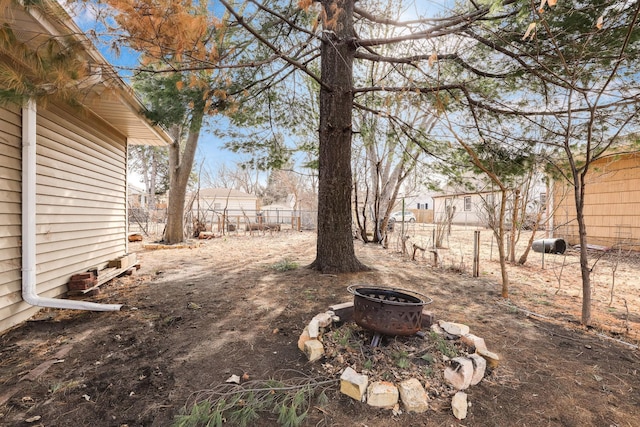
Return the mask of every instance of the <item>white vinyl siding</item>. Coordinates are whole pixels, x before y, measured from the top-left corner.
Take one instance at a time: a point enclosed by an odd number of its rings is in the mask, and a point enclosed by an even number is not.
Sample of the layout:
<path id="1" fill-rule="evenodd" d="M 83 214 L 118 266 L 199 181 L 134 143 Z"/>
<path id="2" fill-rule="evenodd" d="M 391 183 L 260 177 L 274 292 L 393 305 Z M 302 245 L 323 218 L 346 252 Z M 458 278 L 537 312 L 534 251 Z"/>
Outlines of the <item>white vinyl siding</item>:
<path id="1" fill-rule="evenodd" d="M 37 205 L 36 212 L 37 274 L 38 292 L 46 296 L 58 296 L 66 291 L 66 283 L 72 274 L 95 267 L 103 267 L 107 261 L 126 253 L 126 147 L 124 139 L 81 112 L 66 111 L 60 108 L 51 107 L 46 110 L 40 107 L 37 122 Z"/>
<path id="2" fill-rule="evenodd" d="M 434 197 L 435 221 L 444 221 L 448 208 L 455 209 L 452 219 L 452 224 L 471 226 L 482 226 L 486 225 L 486 214 L 483 214 L 481 207 L 485 206 L 479 193 L 471 195 L 457 195 L 453 197 L 447 196 L 438 196 Z"/>
<path id="3" fill-rule="evenodd" d="M 16 107 L 0 107 L 0 253 L 0 330 L 6 329 L 21 322 L 34 314 L 37 310 L 21 302 L 21 176 L 21 110 Z"/>
<path id="4" fill-rule="evenodd" d="M 70 275 L 92 268 L 103 268 L 109 260 L 124 254 L 126 250 L 126 143 L 124 138 L 95 118 L 83 113 L 52 106 L 46 109 L 40 105 L 37 118 L 36 213 L 36 270 L 37 292 L 44 297 L 56 297 L 65 293 Z M 21 300 L 21 140 L 21 109 L 14 107 L 0 109 L 0 235 L 0 330 L 5 330 L 33 316 L 39 310 Z"/>

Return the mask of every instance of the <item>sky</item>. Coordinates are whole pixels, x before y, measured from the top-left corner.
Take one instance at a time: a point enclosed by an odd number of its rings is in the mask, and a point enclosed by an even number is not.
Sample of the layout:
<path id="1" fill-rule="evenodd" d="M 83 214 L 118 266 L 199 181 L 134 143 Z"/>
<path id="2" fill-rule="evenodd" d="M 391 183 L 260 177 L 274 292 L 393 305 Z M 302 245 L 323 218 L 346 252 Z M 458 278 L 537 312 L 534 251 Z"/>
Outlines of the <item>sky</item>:
<path id="1" fill-rule="evenodd" d="M 224 148 L 222 142 L 212 134 L 212 126 L 224 125 L 225 121 L 223 118 L 215 118 L 207 121 L 207 127 L 201 132 L 195 164 L 199 166 L 203 161 L 209 172 L 214 174 L 223 163 L 232 169 L 237 162 L 248 160 L 246 156 L 234 153 Z M 132 72 L 139 64 L 137 52 L 119 44 L 119 52 L 115 52 L 111 47 L 111 41 L 102 36 L 99 41 L 94 41 L 97 48 L 109 63 L 113 65 L 121 77 L 129 84 Z M 79 27 L 84 31 L 96 29 L 97 23 L 95 12 L 88 8 L 85 2 L 75 2 L 64 5 Z M 138 187 L 142 187 L 140 175 L 130 174 L 129 183 Z"/>
<path id="2" fill-rule="evenodd" d="M 214 175 L 222 164 L 233 170 L 236 163 L 248 160 L 248 155 L 234 153 L 224 148 L 222 141 L 213 135 L 212 129 L 218 126 L 226 126 L 229 121 L 219 117 L 208 118 L 207 124 L 200 136 L 199 145 L 195 165 L 203 164 L 210 174 Z M 136 52 L 123 46 L 119 46 L 120 52 L 114 52 L 110 45 L 111 41 L 103 37 L 95 45 L 105 58 L 116 68 L 123 79 L 128 82 L 133 70 L 138 64 L 138 56 Z M 450 0 L 416 0 L 402 12 L 402 19 L 414 19 L 421 15 L 427 15 L 433 16 L 435 11 L 446 11 L 454 2 Z M 79 2 L 74 2 L 70 5 L 74 10 L 68 9 L 78 25 L 85 31 L 93 29 L 100 33 L 101 28 L 97 28 L 96 13 L 86 6 L 91 3 Z M 140 176 L 131 176 L 132 185 L 140 186 Z"/>

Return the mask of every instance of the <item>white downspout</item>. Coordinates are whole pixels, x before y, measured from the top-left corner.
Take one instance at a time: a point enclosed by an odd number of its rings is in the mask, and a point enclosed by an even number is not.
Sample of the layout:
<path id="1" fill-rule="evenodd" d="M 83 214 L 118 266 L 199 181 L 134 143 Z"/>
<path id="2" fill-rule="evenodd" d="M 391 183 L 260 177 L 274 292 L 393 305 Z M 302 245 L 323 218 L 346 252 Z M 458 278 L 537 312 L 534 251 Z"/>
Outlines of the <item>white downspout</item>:
<path id="1" fill-rule="evenodd" d="M 120 310 L 122 304 L 102 304 L 83 301 L 42 297 L 37 294 L 36 289 L 36 121 L 37 113 L 35 100 L 28 100 L 27 106 L 22 108 L 22 296 L 23 300 L 29 304 L 36 306 L 65 309 L 74 309 L 94 311 L 115 311 Z"/>

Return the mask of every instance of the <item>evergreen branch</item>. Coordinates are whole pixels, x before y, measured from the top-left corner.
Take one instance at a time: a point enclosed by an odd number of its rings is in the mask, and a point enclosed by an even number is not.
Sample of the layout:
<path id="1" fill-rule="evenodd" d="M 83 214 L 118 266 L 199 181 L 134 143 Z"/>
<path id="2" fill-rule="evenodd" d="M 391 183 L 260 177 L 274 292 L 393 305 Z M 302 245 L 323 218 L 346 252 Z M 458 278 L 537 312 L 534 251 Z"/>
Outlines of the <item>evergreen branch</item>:
<path id="1" fill-rule="evenodd" d="M 246 22 L 240 14 L 225 0 L 220 0 L 221 4 L 227 9 L 231 15 L 233 15 L 237 22 L 248 31 L 260 42 L 276 54 L 276 58 L 282 59 L 298 69 L 302 71 L 314 80 L 325 89 L 330 90 L 330 88 L 323 82 L 319 76 L 309 70 L 307 66 L 292 58 L 282 52 L 264 37 L 254 28 Z"/>
<path id="2" fill-rule="evenodd" d="M 368 54 L 364 52 L 356 52 L 355 58 L 373 61 L 376 62 L 385 62 L 397 64 L 414 64 L 418 62 L 435 60 L 439 61 L 444 60 L 451 60 L 476 75 L 481 77 L 502 79 L 509 77 L 512 73 L 502 73 L 498 74 L 480 70 L 464 61 L 458 54 L 452 53 L 454 54 L 426 55 L 415 55 L 404 57 L 394 57 L 379 55 L 375 53 Z"/>

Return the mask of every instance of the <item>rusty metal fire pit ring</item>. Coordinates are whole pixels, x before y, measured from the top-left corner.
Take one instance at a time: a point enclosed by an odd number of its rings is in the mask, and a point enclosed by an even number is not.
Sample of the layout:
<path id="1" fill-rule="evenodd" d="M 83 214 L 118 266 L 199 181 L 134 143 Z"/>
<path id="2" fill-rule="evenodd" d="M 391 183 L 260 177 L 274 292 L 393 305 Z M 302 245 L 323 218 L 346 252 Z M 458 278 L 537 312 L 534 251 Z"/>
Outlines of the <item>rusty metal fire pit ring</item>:
<path id="1" fill-rule="evenodd" d="M 360 327 L 385 335 L 413 335 L 421 329 L 422 323 L 422 307 L 432 303 L 432 299 L 418 292 L 394 288 L 350 285 L 347 289 L 354 297 L 354 320 Z"/>

